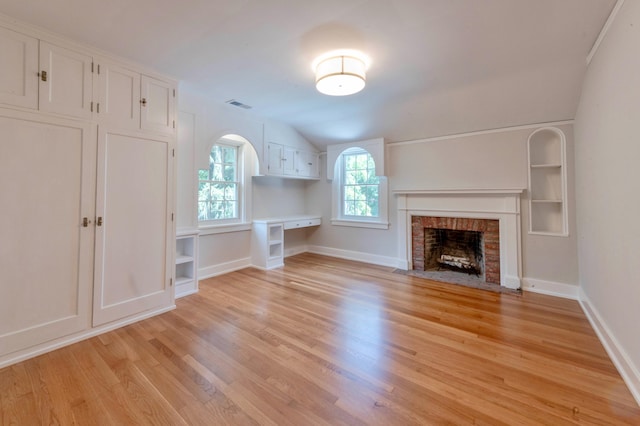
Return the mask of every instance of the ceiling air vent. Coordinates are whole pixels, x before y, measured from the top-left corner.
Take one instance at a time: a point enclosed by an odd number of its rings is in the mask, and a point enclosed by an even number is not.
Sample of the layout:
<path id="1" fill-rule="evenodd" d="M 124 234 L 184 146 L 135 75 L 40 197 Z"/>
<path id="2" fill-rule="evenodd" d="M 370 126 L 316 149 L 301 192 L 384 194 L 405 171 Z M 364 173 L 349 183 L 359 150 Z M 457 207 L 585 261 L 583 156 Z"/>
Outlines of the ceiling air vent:
<path id="1" fill-rule="evenodd" d="M 245 109 L 249 109 L 253 108 L 249 105 L 244 104 L 234 99 L 232 99 L 225 102 L 231 105 Z"/>

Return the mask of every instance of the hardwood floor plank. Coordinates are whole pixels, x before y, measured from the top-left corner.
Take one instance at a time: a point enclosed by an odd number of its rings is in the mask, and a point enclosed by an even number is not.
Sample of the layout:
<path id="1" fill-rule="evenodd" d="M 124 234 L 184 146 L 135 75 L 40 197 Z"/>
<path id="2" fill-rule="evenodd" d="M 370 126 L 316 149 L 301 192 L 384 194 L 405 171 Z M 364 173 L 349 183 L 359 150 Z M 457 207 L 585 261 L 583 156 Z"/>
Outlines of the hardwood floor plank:
<path id="1" fill-rule="evenodd" d="M 248 268 L 200 282 L 200 293 L 177 300 L 175 310 L 0 370 L 0 424 L 30 424 L 311 425 L 413 425 L 468 424 L 501 425 L 640 424 L 640 409 L 608 357 L 577 302 L 536 294 L 500 294 L 393 273 L 391 268 L 309 254 L 288 257 L 284 268 L 268 271 Z"/>

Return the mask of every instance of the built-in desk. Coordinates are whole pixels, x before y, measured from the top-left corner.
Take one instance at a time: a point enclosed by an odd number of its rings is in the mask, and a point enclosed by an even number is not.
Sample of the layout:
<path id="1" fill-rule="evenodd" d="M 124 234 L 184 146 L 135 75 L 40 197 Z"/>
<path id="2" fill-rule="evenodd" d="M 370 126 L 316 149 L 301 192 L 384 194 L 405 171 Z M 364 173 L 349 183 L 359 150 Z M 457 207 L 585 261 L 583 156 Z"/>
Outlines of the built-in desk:
<path id="1" fill-rule="evenodd" d="M 284 265 L 284 230 L 316 226 L 321 225 L 321 216 L 317 215 L 297 215 L 269 218 L 257 219 L 253 221 L 252 240 L 251 246 L 252 254 L 252 264 L 257 267 L 265 269 L 270 269 L 280 267 Z"/>

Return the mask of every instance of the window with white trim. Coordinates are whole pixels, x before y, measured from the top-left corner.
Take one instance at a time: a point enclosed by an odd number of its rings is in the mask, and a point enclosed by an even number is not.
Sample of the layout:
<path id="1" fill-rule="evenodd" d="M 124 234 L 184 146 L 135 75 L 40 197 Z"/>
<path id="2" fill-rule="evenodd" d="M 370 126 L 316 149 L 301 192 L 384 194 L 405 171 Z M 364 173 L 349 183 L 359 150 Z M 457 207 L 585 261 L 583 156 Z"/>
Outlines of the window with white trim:
<path id="1" fill-rule="evenodd" d="M 239 192 L 240 186 L 238 170 L 238 147 L 220 144 L 214 144 L 211 150 L 209 158 L 209 169 L 199 171 L 198 206 L 198 221 L 208 221 L 213 220 L 217 221 L 239 219 Z"/>
<path id="2" fill-rule="evenodd" d="M 359 147 L 351 147 L 341 153 L 336 162 L 333 186 L 333 215 L 332 224 L 337 225 L 388 229 L 387 209 L 387 182 L 386 177 L 376 175 L 375 161 L 369 152 Z"/>
<path id="3" fill-rule="evenodd" d="M 228 134 L 214 142 L 209 152 L 208 167 L 198 170 L 197 210 L 199 227 L 202 235 L 213 233 L 230 232 L 250 229 L 251 215 L 251 177 L 258 167 L 257 155 L 251 144 L 244 138 L 238 135 Z"/>

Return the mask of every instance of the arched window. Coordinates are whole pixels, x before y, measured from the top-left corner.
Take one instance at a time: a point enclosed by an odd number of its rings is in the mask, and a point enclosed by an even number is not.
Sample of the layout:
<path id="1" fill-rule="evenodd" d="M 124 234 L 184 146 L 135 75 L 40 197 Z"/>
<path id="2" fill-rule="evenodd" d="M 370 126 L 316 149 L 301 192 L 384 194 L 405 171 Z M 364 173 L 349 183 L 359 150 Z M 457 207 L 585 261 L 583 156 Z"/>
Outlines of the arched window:
<path id="1" fill-rule="evenodd" d="M 257 156 L 251 144 L 241 136 L 230 134 L 224 136 L 213 143 L 209 155 L 208 168 L 198 170 L 198 192 L 197 207 L 199 227 L 209 229 L 211 233 L 226 232 L 239 225 L 245 226 L 251 222 L 251 177 L 257 166 Z"/>
<path id="2" fill-rule="evenodd" d="M 383 162 L 384 143 L 382 139 L 330 146 L 328 148 L 328 164 L 334 162 L 333 173 L 328 175 L 333 177 L 332 216 L 331 224 L 341 226 L 364 227 L 380 229 L 388 229 L 387 186 L 387 178 L 380 173 L 384 169 L 383 164 L 376 164 L 376 158 Z M 373 155 L 371 149 L 378 155 Z"/>

